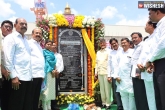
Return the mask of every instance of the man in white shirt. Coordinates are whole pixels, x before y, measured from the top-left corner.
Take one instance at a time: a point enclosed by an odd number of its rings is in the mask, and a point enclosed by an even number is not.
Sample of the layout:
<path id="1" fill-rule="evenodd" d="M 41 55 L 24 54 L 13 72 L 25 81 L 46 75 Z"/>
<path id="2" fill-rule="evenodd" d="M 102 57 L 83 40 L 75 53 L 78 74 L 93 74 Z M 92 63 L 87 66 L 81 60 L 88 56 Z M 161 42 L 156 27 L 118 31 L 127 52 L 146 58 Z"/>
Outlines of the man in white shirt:
<path id="1" fill-rule="evenodd" d="M 1 69 L 0 73 L 1 72 L 3 77 L 2 88 L 0 88 L 1 92 L 0 94 L 1 98 L 1 109 L 3 110 L 7 110 L 8 108 L 8 103 L 10 91 L 10 83 L 11 83 L 9 79 L 10 79 L 9 74 L 5 67 L 5 61 L 3 49 L 3 45 L 4 39 L 8 34 L 12 33 L 13 27 L 13 23 L 11 21 L 7 20 L 6 20 L 1 23 L 1 28 L 0 32 L 1 30 L 0 34 L 1 42 L 0 41 L 1 45 L 0 44 L 1 48 L 1 61 L 0 59 L 1 63 Z"/>
<path id="2" fill-rule="evenodd" d="M 115 59 L 116 59 L 115 57 L 123 50 L 121 49 L 123 48 L 119 47 L 118 40 L 116 38 L 112 38 L 111 40 L 110 38 L 109 44 L 110 42 L 111 46 L 113 49 L 110 53 L 110 73 L 108 75 L 108 80 L 111 81 L 112 81 L 113 96 L 113 100 L 116 100 L 117 106 L 117 110 L 123 110 L 123 109 L 120 93 L 118 92 L 116 92 L 116 80 L 117 76 L 114 72 L 114 71 L 118 66 L 119 65 L 116 61 Z"/>
<path id="3" fill-rule="evenodd" d="M 154 84 L 155 94 L 157 110 L 165 110 L 165 86 L 164 88 L 165 82 L 165 66 L 164 68 L 165 62 L 165 8 L 150 8 L 149 11 L 149 17 L 152 22 L 156 22 L 157 23 L 157 27 L 154 31 L 154 39 L 155 39 L 153 43 L 155 44 L 152 50 L 152 52 L 148 58 L 148 60 L 146 64 L 146 69 L 147 67 L 148 72 L 152 73 L 153 69 L 154 68 L 153 78 Z M 154 67 L 153 66 L 154 64 Z"/>
<path id="4" fill-rule="evenodd" d="M 57 59 L 55 72 L 56 74 L 56 97 L 58 94 L 59 80 L 59 78 L 58 78 L 60 73 L 64 70 L 64 67 L 62 55 L 59 53 L 57 53 L 57 47 L 56 43 L 53 43 L 53 47 L 52 45 L 53 50 L 51 51 L 53 51 L 56 58 Z M 57 107 L 57 100 L 52 100 L 51 104 L 52 108 L 52 110 L 56 110 L 60 108 Z"/>
<path id="5" fill-rule="evenodd" d="M 33 103 L 32 101 L 33 106 L 33 110 L 37 110 L 38 108 L 39 97 L 40 95 L 42 82 L 45 76 L 44 68 L 45 64 L 45 60 L 44 59 L 42 47 L 40 45 L 40 41 L 41 41 L 43 37 L 42 36 L 42 30 L 39 28 L 35 28 L 34 30 L 33 28 L 32 35 L 32 39 L 29 40 L 29 45 L 31 49 L 31 62 L 32 68 L 33 84 L 33 90 L 32 97 Z"/>
<path id="6" fill-rule="evenodd" d="M 4 53 L 6 62 L 5 66 L 10 75 L 11 81 L 11 93 L 10 95 L 8 109 L 11 110 L 32 110 L 32 79 L 31 60 L 31 53 L 30 49 L 26 36 L 24 35 L 27 30 L 27 23 L 25 19 L 21 18 L 17 18 L 14 25 L 16 31 L 9 35 L 5 37 L 4 42 L 4 47 L 3 45 L 4 51 Z"/>
<path id="7" fill-rule="evenodd" d="M 131 58 L 133 53 L 133 49 L 130 49 L 130 42 L 128 38 L 122 38 L 121 40 L 121 44 L 123 49 L 116 57 L 116 61 L 119 65 L 118 66 L 114 71 L 114 74 L 117 75 L 116 80 L 117 90 L 115 91 L 120 92 L 122 102 L 124 110 L 136 110 L 134 95 L 132 80 L 131 76 L 130 78 L 131 66 Z"/>
<path id="8" fill-rule="evenodd" d="M 106 48 L 106 43 L 105 39 L 100 39 L 100 45 L 101 49 L 97 52 L 96 57 L 96 61 L 95 74 L 95 78 L 99 77 L 98 78 L 100 86 L 100 88 L 102 103 L 103 107 L 107 109 L 105 110 L 109 110 L 110 109 L 111 101 L 111 82 L 108 81 L 108 73 L 110 72 L 109 57 L 110 52 L 109 49 Z"/>
<path id="9" fill-rule="evenodd" d="M 141 33 L 137 32 L 133 32 L 131 35 L 132 40 L 134 45 L 135 45 L 134 51 L 131 59 L 132 66 L 132 70 L 131 75 L 133 83 L 134 94 L 136 106 L 137 110 L 149 110 L 148 104 L 147 101 L 146 91 L 145 89 L 144 80 L 140 78 L 141 73 L 139 71 L 139 74 L 136 70 L 138 69 L 137 64 L 137 62 L 141 52 L 143 46 L 142 37 Z"/>
<path id="10" fill-rule="evenodd" d="M 155 44 L 153 44 L 154 38 L 154 33 L 153 35 L 154 30 L 156 27 L 156 23 L 151 23 L 153 22 L 149 21 L 146 24 L 145 31 L 151 35 L 149 36 L 148 37 L 143 43 L 142 49 L 140 55 L 138 59 L 138 64 L 137 62 L 138 66 L 137 64 L 138 67 L 141 71 L 141 79 L 145 80 L 144 81 L 145 86 L 146 90 L 147 98 L 148 102 L 149 110 L 157 110 L 156 107 L 155 96 L 153 81 L 153 73 L 150 73 L 150 74 L 146 71 L 145 71 L 144 67 L 146 62 L 148 59 L 148 57 L 153 49 L 149 49 L 154 46 L 151 46 Z"/>

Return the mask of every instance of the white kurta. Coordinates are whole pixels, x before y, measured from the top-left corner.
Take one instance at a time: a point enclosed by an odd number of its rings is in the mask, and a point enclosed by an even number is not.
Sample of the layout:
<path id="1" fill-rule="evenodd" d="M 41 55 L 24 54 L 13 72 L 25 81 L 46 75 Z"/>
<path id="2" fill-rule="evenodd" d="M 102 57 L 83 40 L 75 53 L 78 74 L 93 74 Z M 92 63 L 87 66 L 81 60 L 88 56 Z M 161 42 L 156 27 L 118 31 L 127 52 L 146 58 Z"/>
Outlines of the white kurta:
<path id="1" fill-rule="evenodd" d="M 118 63 L 119 61 L 119 65 L 118 70 L 117 68 L 115 72 L 118 72 L 118 76 L 121 80 L 120 83 L 116 82 L 117 84 L 117 92 L 120 92 L 122 102 L 124 110 L 136 110 L 134 95 L 133 90 L 133 85 L 131 75 L 131 57 L 133 53 L 134 50 L 132 49 L 128 49 L 125 53 L 123 50 L 117 58 Z"/>
<path id="2" fill-rule="evenodd" d="M 154 43 L 153 45 L 154 41 L 153 43 L 154 39 L 154 35 L 152 35 L 154 34 L 150 35 L 148 39 L 147 38 L 143 44 L 143 47 L 140 55 L 138 60 L 138 64 L 142 64 L 144 67 L 148 59 L 148 57 L 152 51 L 154 47 Z M 149 73 L 145 71 L 146 72 L 141 72 L 141 79 L 143 79 L 147 81 L 153 81 L 153 73 L 149 74 Z"/>
<path id="3" fill-rule="evenodd" d="M 146 72 L 141 72 L 141 79 L 145 80 L 144 81 L 145 86 L 146 90 L 146 92 L 149 108 L 151 110 L 157 110 L 156 108 L 155 95 L 153 81 L 153 73 L 149 73 L 145 71 Z M 148 59 L 148 57 L 152 51 L 156 44 L 154 44 L 155 40 L 154 33 L 150 35 L 148 39 L 146 39 L 143 45 L 143 48 L 138 60 L 138 64 L 142 64 L 144 66 Z"/>
<path id="4" fill-rule="evenodd" d="M 116 81 L 117 87 L 117 92 L 122 92 L 133 93 L 133 85 L 131 75 L 130 77 L 131 71 L 131 57 L 133 53 L 134 50 L 132 49 L 128 49 L 126 52 L 122 51 L 118 57 L 117 55 L 117 61 L 119 62 L 119 66 L 118 69 L 114 70 L 119 73 L 115 73 L 118 74 L 121 80 L 119 85 L 118 81 L 117 83 Z"/>
<path id="5" fill-rule="evenodd" d="M 110 55 L 109 58 L 110 56 L 109 61 L 110 65 L 109 63 L 110 68 L 110 72 L 108 73 L 108 77 L 113 77 L 114 78 L 118 77 L 118 74 L 115 74 L 115 71 L 114 73 L 115 67 L 116 69 L 119 65 L 116 59 L 116 55 L 117 57 L 120 52 L 121 54 L 122 48 L 120 47 L 118 47 L 118 50 L 114 50 L 110 51 Z"/>

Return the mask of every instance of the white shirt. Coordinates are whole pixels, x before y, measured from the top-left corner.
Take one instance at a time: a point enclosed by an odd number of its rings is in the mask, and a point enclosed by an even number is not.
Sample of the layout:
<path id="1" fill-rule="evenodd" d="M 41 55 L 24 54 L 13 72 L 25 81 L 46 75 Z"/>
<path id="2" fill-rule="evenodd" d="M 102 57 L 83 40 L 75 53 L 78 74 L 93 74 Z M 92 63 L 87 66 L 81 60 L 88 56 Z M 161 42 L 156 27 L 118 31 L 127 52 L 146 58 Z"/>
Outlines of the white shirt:
<path id="1" fill-rule="evenodd" d="M 0 47 L 1 52 L 0 53 L 1 61 L 0 59 L 0 64 L 2 67 L 3 63 L 2 64 L 3 60 L 2 62 L 3 58 L 3 56 L 2 58 L 3 54 L 3 47 L 2 49 L 3 45 L 3 38 L 4 38 L 0 29 L 0 44 L 1 42 Z M 0 71 L 0 78 L 2 78 L 1 68 Z"/>
<path id="2" fill-rule="evenodd" d="M 63 71 L 64 69 L 63 59 L 61 54 L 60 53 L 56 53 L 54 54 L 55 56 L 57 61 L 56 64 L 56 69 L 59 73 Z"/>
<path id="3" fill-rule="evenodd" d="M 10 77 L 13 78 L 17 77 L 20 79 L 18 80 L 26 81 L 30 81 L 32 79 L 31 62 L 30 48 L 27 39 L 25 35 L 23 38 L 21 34 L 17 32 L 14 32 L 5 37 L 4 42 L 4 46 L 3 46 L 6 63 L 6 68 L 10 73 Z"/>
<path id="4" fill-rule="evenodd" d="M 116 75 L 114 71 L 116 67 L 117 68 L 119 65 L 119 64 L 116 59 L 116 56 L 118 56 L 119 52 L 120 54 L 123 49 L 120 47 L 118 47 L 118 50 L 114 50 L 110 51 L 110 59 L 109 57 L 110 60 L 109 61 L 110 65 L 109 63 L 110 67 L 110 71 L 108 75 L 108 77 L 118 78 L 116 77 L 118 77 L 117 73 Z"/>
<path id="5" fill-rule="evenodd" d="M 43 51 L 40 45 L 40 42 L 38 42 L 33 39 L 32 39 L 30 40 L 29 41 L 29 45 L 31 49 L 31 60 L 32 70 L 32 74 L 33 78 L 44 78 L 45 76 L 44 68 L 45 64 L 44 55 L 43 56 Z"/>
<path id="6" fill-rule="evenodd" d="M 106 49 L 102 49 L 97 52 L 96 57 L 96 61 L 95 74 L 102 75 L 108 75 L 110 72 L 109 58 L 110 56 L 109 57 L 110 53 L 110 49 L 104 48 Z"/>
<path id="7" fill-rule="evenodd" d="M 120 84 L 117 82 L 116 81 L 117 87 L 117 92 L 122 92 L 133 93 L 133 88 L 132 79 L 130 75 L 131 71 L 131 58 L 134 50 L 132 49 L 128 49 L 126 52 L 122 51 L 120 52 L 116 58 L 117 62 L 119 62 L 119 64 L 118 68 L 116 68 L 114 72 L 118 72 L 114 74 L 118 74 L 118 77 L 121 79 Z"/>
<path id="8" fill-rule="evenodd" d="M 165 58 L 165 16 L 157 23 L 157 27 L 154 32 L 155 41 L 156 45 L 154 45 L 154 50 L 153 48 L 151 55 L 150 53 L 149 61 L 152 62 L 159 59 Z"/>
<path id="9" fill-rule="evenodd" d="M 148 57 L 152 51 L 156 44 L 154 44 L 155 39 L 154 41 L 155 38 L 154 35 L 154 33 L 152 34 L 144 41 L 142 50 L 138 60 L 138 64 L 142 64 L 144 67 L 148 59 Z M 153 81 L 153 73 L 148 73 L 146 70 L 145 72 L 141 72 L 141 79 L 143 79 L 147 81 Z"/>
<path id="10" fill-rule="evenodd" d="M 131 59 L 132 69 L 131 73 L 131 77 L 135 77 L 136 75 L 136 68 L 138 68 L 137 65 L 138 60 L 141 53 L 141 52 L 143 45 L 143 41 L 142 41 L 137 45 L 135 45 L 134 51 Z"/>

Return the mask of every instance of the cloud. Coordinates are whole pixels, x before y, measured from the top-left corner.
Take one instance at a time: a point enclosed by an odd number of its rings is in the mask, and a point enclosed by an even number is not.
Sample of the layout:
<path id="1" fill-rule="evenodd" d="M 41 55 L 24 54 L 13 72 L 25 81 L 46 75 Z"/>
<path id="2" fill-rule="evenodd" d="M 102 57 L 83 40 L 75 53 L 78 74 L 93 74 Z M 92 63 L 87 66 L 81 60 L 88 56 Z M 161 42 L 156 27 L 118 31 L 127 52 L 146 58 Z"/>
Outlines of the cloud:
<path id="1" fill-rule="evenodd" d="M 124 18 L 117 22 L 116 25 L 124 25 L 137 26 L 145 26 L 146 22 L 148 21 L 148 17 L 146 17 L 148 16 L 144 17 L 140 16 L 142 17 L 139 16 L 138 18 L 134 20 L 132 19 L 128 19 Z"/>
<path id="2" fill-rule="evenodd" d="M 77 15 L 78 15 L 78 12 L 74 9 L 72 7 L 71 12 L 72 14 Z"/>
<path id="3" fill-rule="evenodd" d="M 7 3 L 4 2 L 4 0 L 0 0 L 0 16 L 3 17 L 9 17 L 10 15 L 14 15 L 15 13 L 11 8 L 11 4 Z"/>
<path id="4" fill-rule="evenodd" d="M 95 16 L 99 16 L 100 18 L 107 19 L 111 19 L 115 17 L 115 16 L 118 12 L 118 11 L 115 7 L 111 6 L 109 6 L 105 7 L 101 12 L 99 9 L 96 9 L 96 11 L 94 11 L 91 13 Z"/>
<path id="5" fill-rule="evenodd" d="M 58 10 L 58 14 L 63 14 L 63 11 L 60 10 L 59 12 Z"/>
<path id="6" fill-rule="evenodd" d="M 13 22 L 15 22 L 15 20 L 19 17 L 13 16 L 12 17 L 7 20 L 9 20 Z"/>
<path id="7" fill-rule="evenodd" d="M 34 7 L 34 1 L 32 0 L 12 0 L 12 1 L 21 6 L 22 9 L 29 10 L 29 11 L 31 10 L 29 9 Z"/>
<path id="8" fill-rule="evenodd" d="M 107 7 L 102 10 L 104 11 L 102 11 L 100 16 L 102 17 L 100 18 L 113 18 L 118 11 L 117 10 L 115 7 L 107 6 Z"/>
<path id="9" fill-rule="evenodd" d="M 54 8 L 55 8 L 54 2 L 53 4 L 51 1 L 50 6 Z"/>

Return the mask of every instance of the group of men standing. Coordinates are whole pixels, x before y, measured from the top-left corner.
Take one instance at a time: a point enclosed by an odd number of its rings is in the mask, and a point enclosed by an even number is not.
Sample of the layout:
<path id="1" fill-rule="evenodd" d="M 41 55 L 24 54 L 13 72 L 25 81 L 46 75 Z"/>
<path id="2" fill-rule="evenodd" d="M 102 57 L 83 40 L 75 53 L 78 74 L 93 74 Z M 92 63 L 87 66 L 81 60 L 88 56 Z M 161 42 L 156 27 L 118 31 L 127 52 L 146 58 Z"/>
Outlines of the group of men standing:
<path id="1" fill-rule="evenodd" d="M 17 18 L 15 22 L 14 26 L 12 22 L 8 20 L 3 21 L 1 24 L 0 38 L 1 38 L 1 71 L 2 76 L 0 76 L 1 84 L 0 92 L 1 108 L 3 110 L 38 110 L 38 107 L 39 99 L 41 91 L 41 87 L 43 80 L 45 77 L 45 70 L 44 72 L 45 65 L 45 61 L 42 47 L 41 47 L 40 43 L 43 39 L 42 34 L 42 29 L 38 28 L 33 29 L 32 33 L 32 37 L 29 41 L 27 38 L 28 37 L 24 35 L 27 30 L 27 23 L 25 19 L 21 18 Z M 63 72 L 63 62 L 61 54 L 57 53 L 57 47 L 55 43 L 53 43 L 52 50 L 57 60 L 56 66 L 53 71 L 54 71 L 57 77 L 62 70 Z M 12 32 L 12 31 L 14 27 L 16 31 Z"/>
<path id="2" fill-rule="evenodd" d="M 101 49 L 97 53 L 96 58 L 96 62 L 95 77 L 99 79 L 100 85 L 101 97 L 103 106 L 106 110 L 110 110 L 111 100 L 110 102 L 111 96 L 111 86 L 113 89 L 113 94 L 117 104 L 118 110 L 165 110 L 165 87 L 162 85 L 165 85 L 165 67 L 164 69 L 165 61 L 165 8 L 156 9 L 148 9 L 149 13 L 149 21 L 147 21 L 145 29 L 146 32 L 149 33 L 149 36 L 142 39 L 141 33 L 137 32 L 132 32 L 131 36 L 134 47 L 130 46 L 130 40 L 127 38 L 121 38 L 121 44 L 122 48 L 119 47 L 118 40 L 114 38 L 110 39 L 109 44 L 110 42 L 112 50 L 106 49 L 106 43 L 105 39 L 100 39 L 100 45 Z"/>

